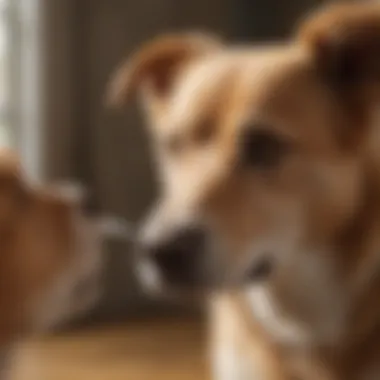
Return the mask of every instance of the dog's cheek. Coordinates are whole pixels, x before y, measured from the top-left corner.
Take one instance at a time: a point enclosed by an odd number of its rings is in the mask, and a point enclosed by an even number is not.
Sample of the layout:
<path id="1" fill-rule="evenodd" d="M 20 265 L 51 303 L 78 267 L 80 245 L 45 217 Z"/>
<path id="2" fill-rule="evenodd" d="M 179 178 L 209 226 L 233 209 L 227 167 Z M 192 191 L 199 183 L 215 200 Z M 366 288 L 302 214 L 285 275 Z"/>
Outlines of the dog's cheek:
<path id="1" fill-rule="evenodd" d="M 345 162 L 331 163 L 319 165 L 314 168 L 313 174 L 314 178 L 309 184 L 308 195 L 309 193 L 309 202 L 310 217 L 313 219 L 311 223 L 315 229 L 321 233 L 327 234 L 336 231 L 352 217 L 357 209 L 362 189 L 362 175 L 359 166 L 353 162 L 347 161 Z"/>

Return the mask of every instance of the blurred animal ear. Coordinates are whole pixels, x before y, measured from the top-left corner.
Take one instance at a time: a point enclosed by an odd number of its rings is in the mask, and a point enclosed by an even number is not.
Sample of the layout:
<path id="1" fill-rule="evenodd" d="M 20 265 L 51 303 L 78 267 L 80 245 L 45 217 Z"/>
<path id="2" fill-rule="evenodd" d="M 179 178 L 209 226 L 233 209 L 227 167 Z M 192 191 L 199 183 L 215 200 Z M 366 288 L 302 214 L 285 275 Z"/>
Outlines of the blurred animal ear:
<path id="1" fill-rule="evenodd" d="M 1 149 L 0 152 L 0 228 L 1 228 L 12 220 L 13 216 L 22 206 L 26 197 L 26 188 L 24 184 L 22 171 L 20 162 L 18 158 L 13 152 L 6 149 Z"/>
<path id="2" fill-rule="evenodd" d="M 331 5 L 312 15 L 298 31 L 298 38 L 311 52 L 318 74 L 331 90 L 338 104 L 343 107 L 342 128 L 338 128 L 338 137 L 341 144 L 350 148 L 357 148 L 361 141 L 365 141 L 373 122 L 375 106 L 380 100 L 380 2 L 359 3 L 343 3 Z"/>
<path id="3" fill-rule="evenodd" d="M 335 86 L 344 93 L 348 91 L 351 94 L 355 93 L 360 96 L 364 96 L 363 91 L 374 90 L 379 93 L 380 87 L 380 4 L 376 2 L 363 4 L 359 2 L 350 4 L 337 4 L 328 6 L 310 17 L 299 30 L 299 39 L 311 48 L 316 60 L 318 67 L 329 83 Z"/>
<path id="4" fill-rule="evenodd" d="M 221 45 L 217 39 L 203 34 L 190 33 L 188 34 L 183 34 L 162 36 L 144 46 L 128 60 L 122 64 L 111 79 L 107 93 L 107 104 L 115 106 L 119 106 L 126 102 L 129 95 L 133 91 L 142 89 L 149 93 L 149 101 L 154 101 L 162 104 L 171 89 L 177 77 L 188 63 L 202 56 L 219 49 Z"/>

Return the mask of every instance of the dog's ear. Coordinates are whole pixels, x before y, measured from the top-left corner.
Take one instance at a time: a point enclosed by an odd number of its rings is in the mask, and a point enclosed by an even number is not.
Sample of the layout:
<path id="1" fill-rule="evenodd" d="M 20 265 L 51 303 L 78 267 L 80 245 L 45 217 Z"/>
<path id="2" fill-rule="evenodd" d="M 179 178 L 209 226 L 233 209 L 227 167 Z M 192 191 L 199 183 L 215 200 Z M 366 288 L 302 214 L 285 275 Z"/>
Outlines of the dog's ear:
<path id="1" fill-rule="evenodd" d="M 363 97 L 363 91 L 375 90 L 379 93 L 380 87 L 380 3 L 375 2 L 365 4 L 361 3 L 341 4 L 330 5 L 310 17 L 299 29 L 299 38 L 312 49 L 319 68 L 327 80 L 344 93 L 356 94 Z"/>
<path id="2" fill-rule="evenodd" d="M 369 128 L 356 128 L 371 125 L 371 119 L 373 115 L 374 106 L 380 99 L 380 2 L 359 3 L 338 3 L 327 6 L 318 12 L 311 15 L 298 30 L 298 40 L 311 50 L 312 57 L 318 73 L 335 95 L 336 101 L 344 107 L 344 125 L 352 125 L 352 128 L 339 129 L 338 133 L 343 144 L 350 146 L 358 146 L 359 139 L 366 136 Z"/>
<path id="3" fill-rule="evenodd" d="M 12 219 L 21 207 L 23 207 L 27 191 L 23 179 L 23 175 L 19 158 L 12 151 L 5 149 L 1 149 L 0 152 L 0 229 L 11 222 Z"/>
<path id="4" fill-rule="evenodd" d="M 190 62 L 221 47 L 221 43 L 217 39 L 205 34 L 197 33 L 184 34 L 161 36 L 141 48 L 137 53 L 124 63 L 121 66 L 110 81 L 106 100 L 109 105 L 116 106 L 120 106 L 127 101 L 128 95 L 133 91 L 142 89 L 149 92 L 150 100 L 162 103 L 169 92 L 177 76 L 184 67 Z"/>

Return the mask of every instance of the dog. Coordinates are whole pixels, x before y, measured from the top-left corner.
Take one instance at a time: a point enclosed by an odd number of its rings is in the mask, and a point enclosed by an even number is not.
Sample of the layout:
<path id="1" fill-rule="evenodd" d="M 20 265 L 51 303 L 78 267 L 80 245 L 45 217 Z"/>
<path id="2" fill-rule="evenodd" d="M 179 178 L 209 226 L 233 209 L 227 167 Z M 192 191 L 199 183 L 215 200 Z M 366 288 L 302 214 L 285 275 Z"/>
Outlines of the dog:
<path id="1" fill-rule="evenodd" d="M 231 46 L 205 33 L 180 33 L 159 37 L 144 46 L 115 72 L 106 95 L 110 105 L 121 106 L 134 91 L 138 91 L 144 108 L 163 192 L 143 225 L 140 238 L 143 253 L 140 259 L 142 278 L 151 289 L 182 293 L 198 291 L 210 294 L 211 355 L 214 378 L 218 380 L 315 380 L 319 379 L 354 380 L 380 379 L 380 206 L 380 112 L 380 5 L 376 2 L 363 4 L 337 4 L 326 6 L 308 16 L 287 41 L 259 46 Z"/>
<path id="2" fill-rule="evenodd" d="M 102 293 L 102 273 L 103 269 L 102 246 L 104 220 L 100 218 L 89 219 L 82 211 L 82 206 L 84 195 L 79 191 L 79 187 L 63 185 L 41 186 L 32 184 L 27 179 L 17 154 L 11 150 L 3 148 L 0 151 L 0 367 L 0 379 L 8 378 L 10 371 L 10 358 L 12 351 L 19 341 L 33 334 L 44 332 L 86 312 L 96 304 Z"/>

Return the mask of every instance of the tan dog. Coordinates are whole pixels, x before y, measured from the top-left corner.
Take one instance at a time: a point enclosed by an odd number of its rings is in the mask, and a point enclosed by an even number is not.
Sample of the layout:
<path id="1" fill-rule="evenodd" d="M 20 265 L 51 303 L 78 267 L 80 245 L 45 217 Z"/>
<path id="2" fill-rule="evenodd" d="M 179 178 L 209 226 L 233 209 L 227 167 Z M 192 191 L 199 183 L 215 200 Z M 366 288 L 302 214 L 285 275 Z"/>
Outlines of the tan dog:
<path id="1" fill-rule="evenodd" d="M 17 158 L 11 151 L 1 150 L 0 155 L 0 367 L 0 379 L 4 378 L 9 351 L 17 341 L 28 334 L 48 328 L 91 307 L 100 295 L 101 255 L 101 221 L 91 221 L 83 216 L 80 209 L 81 203 L 80 194 L 66 187 L 38 188 L 29 184 L 25 179 Z"/>
<path id="2" fill-rule="evenodd" d="M 215 378 L 219 380 L 274 379 L 309 379 L 369 380 L 380 379 L 380 142 L 380 4 L 333 5 L 313 15 L 290 42 L 276 45 L 228 47 L 204 35 L 175 35 L 161 38 L 147 45 L 120 69 L 111 85 L 110 100 L 121 103 L 134 88 L 140 90 L 147 114 L 163 186 L 161 199 L 144 226 L 141 239 L 147 251 L 142 269 L 151 286 L 177 290 L 205 288 L 213 277 L 222 287 L 213 298 L 213 355 Z"/>

